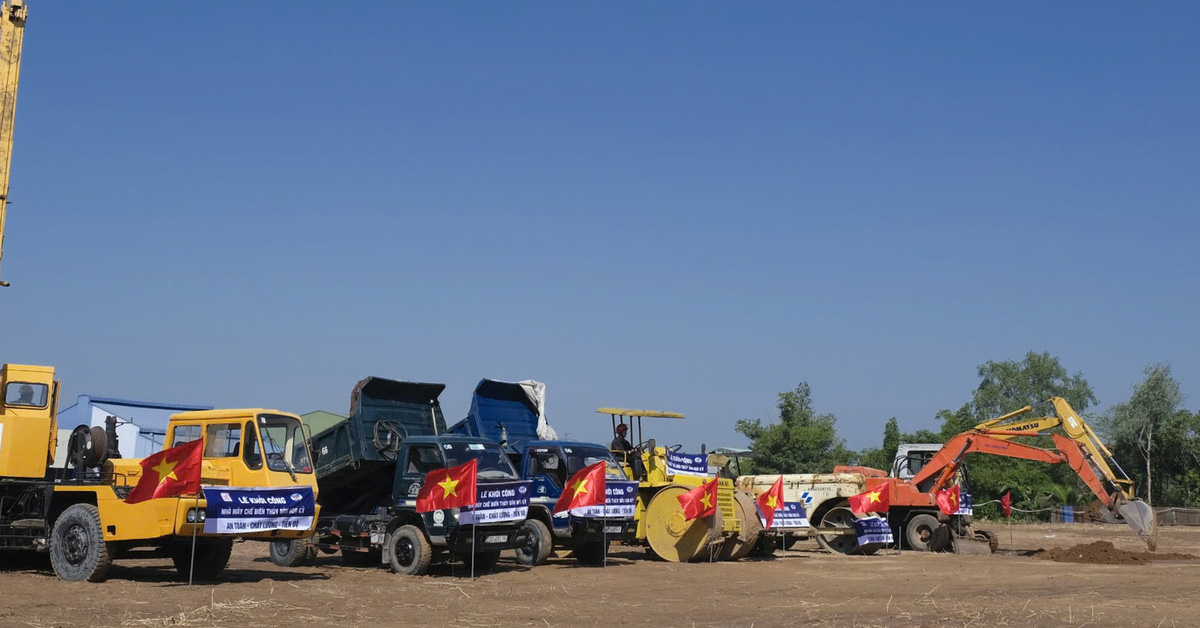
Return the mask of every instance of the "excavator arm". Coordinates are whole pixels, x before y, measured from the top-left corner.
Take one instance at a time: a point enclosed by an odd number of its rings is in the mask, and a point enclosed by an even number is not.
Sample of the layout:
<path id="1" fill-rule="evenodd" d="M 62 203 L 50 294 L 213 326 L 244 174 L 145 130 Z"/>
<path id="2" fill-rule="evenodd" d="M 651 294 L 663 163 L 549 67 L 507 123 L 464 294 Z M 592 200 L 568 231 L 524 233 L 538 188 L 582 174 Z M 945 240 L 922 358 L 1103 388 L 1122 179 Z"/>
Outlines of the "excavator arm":
<path id="1" fill-rule="evenodd" d="M 1057 450 L 1054 451 L 1010 440 L 1015 437 L 1040 435 L 1035 431 L 974 429 L 951 438 L 909 482 L 915 486 L 934 478 L 931 490 L 942 490 L 951 484 L 968 454 L 979 453 L 1043 462 L 1049 464 L 1067 464 L 1088 486 L 1100 501 L 1116 513 L 1153 548 L 1154 515 L 1151 509 L 1142 501 L 1132 497 L 1111 473 L 1107 465 L 1093 455 L 1090 441 L 1082 441 L 1055 433 L 1052 438 Z"/>

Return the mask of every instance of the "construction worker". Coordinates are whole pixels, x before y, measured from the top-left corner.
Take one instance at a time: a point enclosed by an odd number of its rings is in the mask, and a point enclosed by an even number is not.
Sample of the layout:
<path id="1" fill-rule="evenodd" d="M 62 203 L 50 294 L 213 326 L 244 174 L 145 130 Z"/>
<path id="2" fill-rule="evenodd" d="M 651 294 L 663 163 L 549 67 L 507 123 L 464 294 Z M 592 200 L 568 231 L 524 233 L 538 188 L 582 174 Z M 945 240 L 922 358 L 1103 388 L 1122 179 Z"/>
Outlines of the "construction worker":
<path id="1" fill-rule="evenodd" d="M 628 427 L 625 423 L 619 423 L 615 429 L 615 436 L 610 445 L 610 450 L 615 454 L 619 454 L 623 456 L 623 460 L 630 464 L 636 479 L 640 480 L 645 478 L 644 468 L 638 448 L 634 447 L 626 438 Z"/>

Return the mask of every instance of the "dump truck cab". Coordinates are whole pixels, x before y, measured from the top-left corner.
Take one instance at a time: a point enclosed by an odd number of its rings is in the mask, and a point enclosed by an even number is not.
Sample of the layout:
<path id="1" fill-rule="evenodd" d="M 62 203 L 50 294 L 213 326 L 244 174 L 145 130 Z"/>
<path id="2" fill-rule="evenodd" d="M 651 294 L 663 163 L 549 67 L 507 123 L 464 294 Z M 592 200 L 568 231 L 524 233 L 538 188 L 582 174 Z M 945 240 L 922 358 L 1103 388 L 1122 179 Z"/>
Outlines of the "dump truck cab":
<path id="1" fill-rule="evenodd" d="M 633 503 L 625 504 L 637 490 L 606 446 L 601 444 L 561 440 L 550 426 L 545 414 L 545 385 L 536 381 L 508 382 L 483 378 L 475 388 L 468 416 L 449 428 L 451 432 L 489 438 L 501 444 L 523 479 L 531 481 L 532 492 L 527 520 L 524 524 L 526 542 L 515 550 L 518 561 L 529 566 L 543 563 L 557 549 L 569 550 L 580 563 L 592 565 L 603 563 L 609 542 L 633 541 L 635 531 Z M 570 477 L 582 469 L 605 460 L 608 508 L 590 507 L 572 512 L 554 513 L 554 506 Z"/>
<path id="2" fill-rule="evenodd" d="M 345 563 L 358 566 L 387 565 L 396 573 L 417 575 L 425 572 L 432 563 L 453 560 L 472 562 L 479 571 L 488 571 L 503 550 L 512 549 L 525 539 L 521 527 L 527 508 L 519 508 L 519 518 L 475 523 L 475 508 L 454 508 L 417 513 L 417 499 L 428 473 L 476 460 L 478 494 L 510 492 L 528 502 L 528 483 L 521 481 L 506 452 L 496 442 L 486 438 L 448 433 L 438 398 L 445 385 L 368 377 L 357 383 L 352 393 L 350 418 L 312 436 L 322 511 L 312 542 L 272 544 L 271 557 L 279 565 L 296 566 L 312 560 L 316 550 L 341 553 Z"/>

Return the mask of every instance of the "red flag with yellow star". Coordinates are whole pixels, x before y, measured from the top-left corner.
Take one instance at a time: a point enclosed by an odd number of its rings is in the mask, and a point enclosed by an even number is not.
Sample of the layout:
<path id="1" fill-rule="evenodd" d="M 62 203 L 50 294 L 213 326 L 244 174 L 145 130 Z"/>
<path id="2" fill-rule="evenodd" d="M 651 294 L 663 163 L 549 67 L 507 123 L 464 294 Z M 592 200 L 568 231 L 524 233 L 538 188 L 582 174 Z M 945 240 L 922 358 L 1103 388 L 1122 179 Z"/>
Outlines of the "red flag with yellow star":
<path id="1" fill-rule="evenodd" d="M 758 497 L 756 501 L 765 523 L 765 528 L 770 529 L 772 525 L 775 511 L 783 508 L 784 504 L 783 491 L 783 477 L 781 474 L 769 489 Z"/>
<path id="2" fill-rule="evenodd" d="M 940 511 L 947 515 L 953 515 L 959 510 L 960 502 L 960 490 L 957 484 L 950 489 L 946 490 L 937 490 L 933 491 L 936 503 L 939 507 Z"/>
<path id="3" fill-rule="evenodd" d="M 707 517 L 715 515 L 717 511 L 717 486 L 718 478 L 714 477 L 711 481 L 677 496 L 682 507 L 685 520 L 691 520 L 701 517 Z"/>
<path id="4" fill-rule="evenodd" d="M 567 483 L 562 493 L 556 501 L 553 512 L 557 513 L 566 510 L 588 506 L 605 504 L 606 486 L 606 461 L 601 461 L 584 468 L 573 475 Z"/>
<path id="5" fill-rule="evenodd" d="M 477 459 L 473 459 L 468 462 L 451 468 L 434 470 L 427 473 L 423 484 L 418 494 L 416 506 L 417 512 L 428 512 L 441 509 L 458 508 L 474 505 L 477 497 L 476 486 Z"/>
<path id="6" fill-rule="evenodd" d="M 858 514 L 863 514 L 871 512 L 887 512 L 890 504 L 890 496 L 886 485 L 881 485 L 872 490 L 853 496 L 848 499 L 853 513 Z"/>
<path id="7" fill-rule="evenodd" d="M 197 494 L 200 490 L 200 483 L 204 444 L 201 438 L 151 455 L 140 461 L 142 474 L 137 483 L 125 499 L 126 503 L 133 504 L 157 498 L 171 497 L 186 494 Z"/>

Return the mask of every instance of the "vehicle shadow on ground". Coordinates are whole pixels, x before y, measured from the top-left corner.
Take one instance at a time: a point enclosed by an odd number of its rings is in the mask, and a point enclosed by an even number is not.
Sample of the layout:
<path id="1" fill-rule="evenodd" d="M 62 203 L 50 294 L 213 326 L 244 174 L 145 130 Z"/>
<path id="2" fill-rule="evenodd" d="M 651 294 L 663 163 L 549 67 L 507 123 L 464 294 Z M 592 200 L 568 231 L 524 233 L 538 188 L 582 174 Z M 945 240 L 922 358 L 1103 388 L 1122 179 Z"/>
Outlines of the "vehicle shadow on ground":
<path id="1" fill-rule="evenodd" d="M 216 579 L 194 579 L 193 584 L 217 585 L 227 583 L 248 583 L 270 580 L 282 582 L 318 581 L 329 580 L 328 574 L 304 571 L 243 569 L 227 569 Z M 155 565 L 121 566 L 114 563 L 108 574 L 108 580 L 122 580 L 146 584 L 161 584 L 165 586 L 188 586 L 187 577 L 182 575 L 171 565 Z"/>

